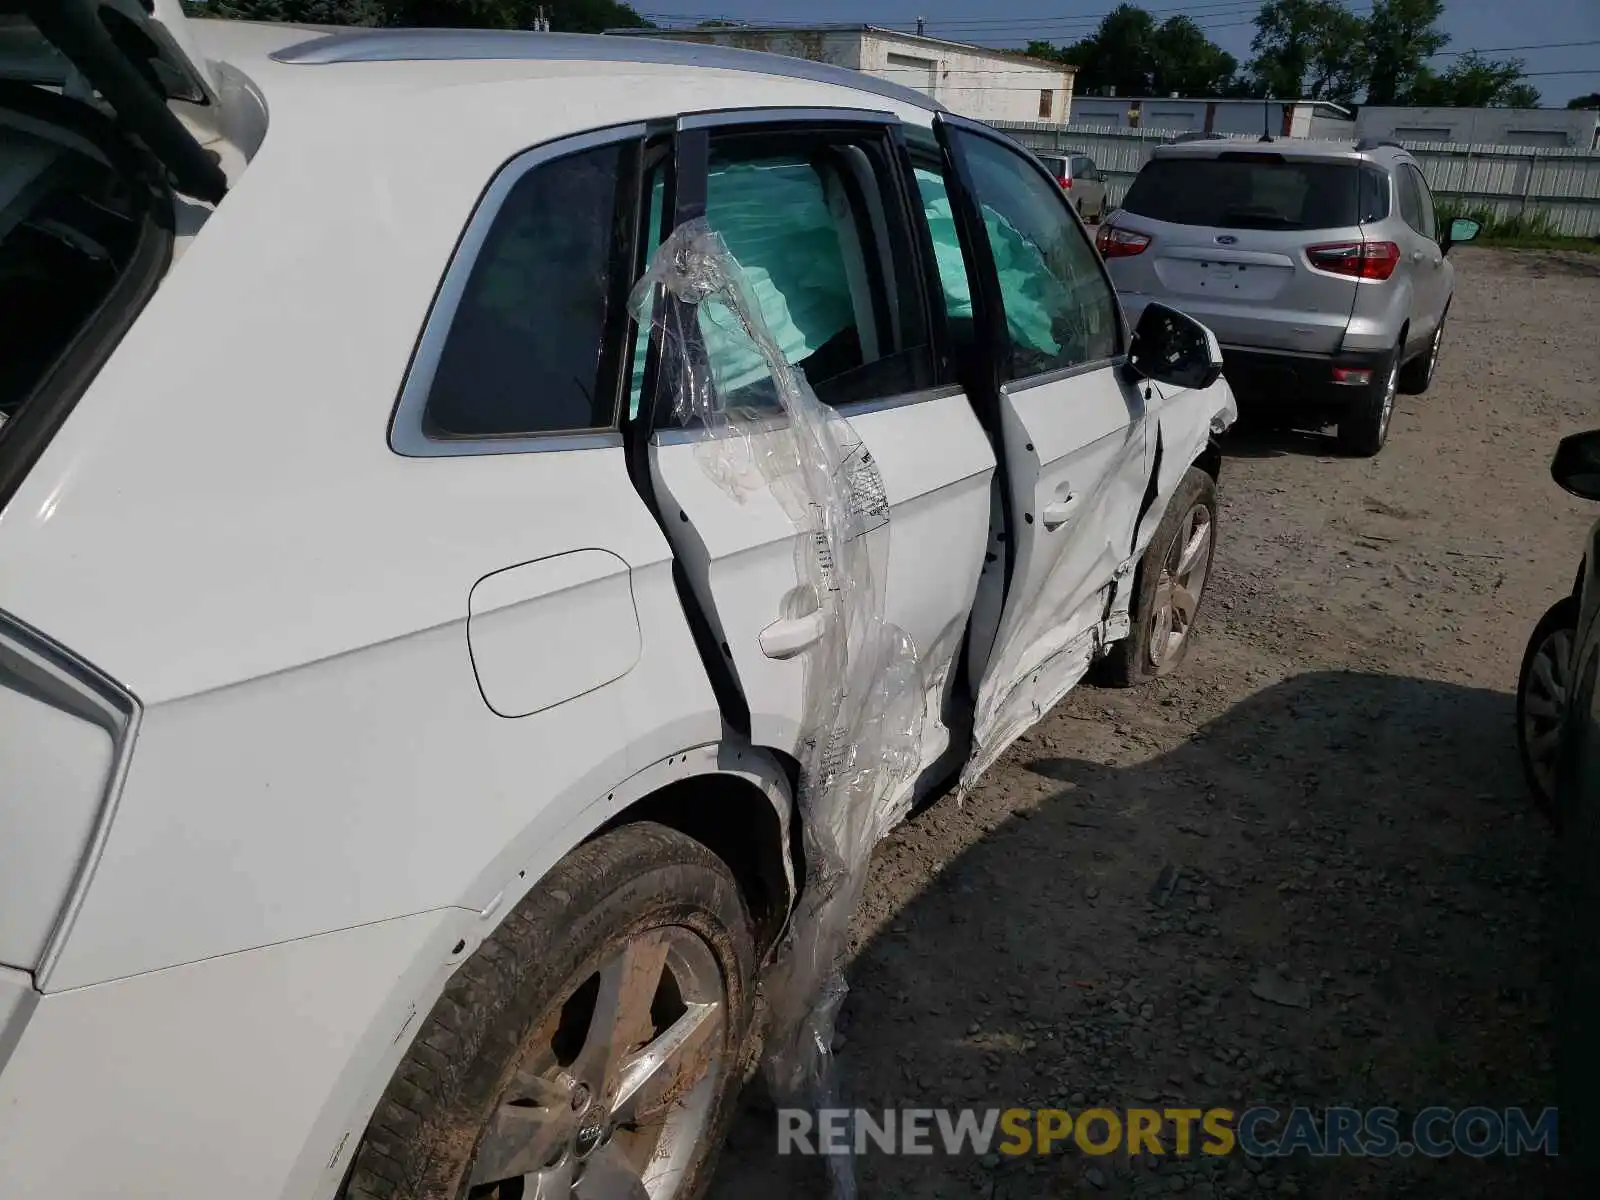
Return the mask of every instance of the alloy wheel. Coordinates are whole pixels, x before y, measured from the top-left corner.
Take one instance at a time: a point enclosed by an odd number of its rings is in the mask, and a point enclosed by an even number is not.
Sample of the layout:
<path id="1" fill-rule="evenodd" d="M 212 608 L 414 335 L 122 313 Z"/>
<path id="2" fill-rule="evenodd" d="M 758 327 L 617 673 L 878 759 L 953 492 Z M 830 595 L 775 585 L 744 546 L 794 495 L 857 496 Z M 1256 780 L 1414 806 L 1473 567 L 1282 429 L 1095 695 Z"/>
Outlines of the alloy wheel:
<path id="1" fill-rule="evenodd" d="M 1379 443 L 1386 439 L 1395 406 L 1400 368 L 1399 356 L 1397 353 L 1385 381 L 1385 389 L 1382 401 L 1379 430 Z"/>
<path id="2" fill-rule="evenodd" d="M 531 1036 L 478 1146 L 469 1173 L 468 1200 L 673 1200 L 696 1158 L 727 1063 L 723 1062 L 728 998 L 712 949 L 693 931 L 678 925 L 638 933 L 573 991 L 562 1006 Z"/>
<path id="3" fill-rule="evenodd" d="M 1213 525 L 1209 507 L 1197 502 L 1187 512 L 1164 556 L 1152 608 L 1152 627 L 1148 645 L 1151 666 L 1158 671 L 1167 663 L 1175 661 L 1193 626 L 1208 571 Z"/>

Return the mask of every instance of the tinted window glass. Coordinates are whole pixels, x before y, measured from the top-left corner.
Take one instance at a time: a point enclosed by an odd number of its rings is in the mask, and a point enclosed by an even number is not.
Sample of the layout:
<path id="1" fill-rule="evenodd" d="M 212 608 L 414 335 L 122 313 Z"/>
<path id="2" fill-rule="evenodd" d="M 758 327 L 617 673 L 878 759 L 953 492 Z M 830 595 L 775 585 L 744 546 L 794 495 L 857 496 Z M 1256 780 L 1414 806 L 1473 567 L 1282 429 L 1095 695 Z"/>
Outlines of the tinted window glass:
<path id="1" fill-rule="evenodd" d="M 909 265 L 915 261 L 885 147 L 874 142 L 837 143 L 796 136 L 791 151 L 774 153 L 773 136 L 714 138 L 705 216 L 740 264 L 770 332 L 788 361 L 802 370 L 821 401 L 832 404 L 890 396 L 929 386 L 933 378 L 925 315 Z M 767 367 L 733 314 L 713 300 L 699 306 L 699 323 L 710 365 L 729 401 L 744 407 L 776 403 Z"/>
<path id="2" fill-rule="evenodd" d="M 1123 202 L 1125 211 L 1171 223 L 1225 228 L 1260 229 L 1315 229 L 1348 227 L 1387 216 L 1387 190 L 1381 173 L 1351 164 L 1270 160 L 1243 153 L 1212 158 L 1157 158 L 1144 165 Z"/>
<path id="3" fill-rule="evenodd" d="M 1421 201 L 1415 180 L 1409 171 L 1402 166 L 1395 174 L 1401 216 L 1408 226 L 1420 232 L 1422 226 Z"/>
<path id="4" fill-rule="evenodd" d="M 4 313 L 0 339 L 0 430 L 15 415 L 104 302 L 134 256 L 142 207 L 140 192 L 98 159 L 77 150 L 73 141 L 35 135 L 24 122 L 0 124 L 0 313 Z"/>
<path id="5" fill-rule="evenodd" d="M 614 421 L 614 396 L 603 394 L 604 342 L 614 303 L 623 303 L 613 286 L 623 239 L 618 202 L 621 146 L 606 146 L 533 167 L 509 192 L 477 257 L 455 311 L 432 379 L 424 420 L 429 435 L 474 437 L 537 434 L 607 427 Z"/>
<path id="6" fill-rule="evenodd" d="M 1411 178 L 1416 192 L 1417 213 L 1420 223 L 1413 226 L 1426 237 L 1433 239 L 1437 237 L 1436 218 L 1432 195 L 1421 172 L 1414 166 L 1406 164 L 1403 171 Z"/>
<path id="7" fill-rule="evenodd" d="M 1119 351 L 1120 325 L 1117 304 L 1091 244 L 1070 214 L 1061 192 L 1017 153 L 986 138 L 957 134 L 969 166 L 998 276 L 1014 362 L 1008 378 L 1020 378 L 1112 357 Z"/>

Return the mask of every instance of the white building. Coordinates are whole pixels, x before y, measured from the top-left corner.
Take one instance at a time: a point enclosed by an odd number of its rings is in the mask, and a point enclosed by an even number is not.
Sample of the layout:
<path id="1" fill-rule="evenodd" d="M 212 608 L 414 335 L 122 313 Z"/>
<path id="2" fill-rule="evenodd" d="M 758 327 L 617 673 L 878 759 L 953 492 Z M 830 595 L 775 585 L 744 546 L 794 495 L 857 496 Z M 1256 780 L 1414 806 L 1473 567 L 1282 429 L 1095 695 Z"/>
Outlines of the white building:
<path id="1" fill-rule="evenodd" d="M 1590 110 L 1431 107 L 1363 106 L 1356 117 L 1356 131 L 1359 136 L 1390 138 L 1405 141 L 1422 141 L 1566 148 L 1587 151 L 1600 146 L 1600 113 Z"/>
<path id="2" fill-rule="evenodd" d="M 990 48 L 858 24 L 832 24 L 806 27 L 746 26 L 681 29 L 617 29 L 610 33 L 696 42 L 780 54 L 855 69 L 924 92 L 953 112 L 979 120 L 1040 121 L 1065 124 L 1071 115 L 1075 67 Z"/>
<path id="3" fill-rule="evenodd" d="M 1355 136 L 1356 127 L 1349 110 L 1331 102 L 1311 100 L 1207 99 L 1177 97 L 1125 97 L 1077 96 L 1074 101 L 1073 120 L 1075 124 L 1165 130 L 1175 132 L 1205 131 L 1226 134 L 1257 134 L 1337 140 Z"/>

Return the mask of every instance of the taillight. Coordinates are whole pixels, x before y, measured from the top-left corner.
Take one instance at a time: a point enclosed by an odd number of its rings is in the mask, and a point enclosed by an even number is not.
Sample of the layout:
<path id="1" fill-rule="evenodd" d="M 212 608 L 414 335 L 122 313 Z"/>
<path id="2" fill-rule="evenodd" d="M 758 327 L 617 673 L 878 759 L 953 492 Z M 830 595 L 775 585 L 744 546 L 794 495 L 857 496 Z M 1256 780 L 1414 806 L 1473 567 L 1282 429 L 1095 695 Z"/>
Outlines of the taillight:
<path id="1" fill-rule="evenodd" d="M 1395 242 L 1344 242 L 1313 245 L 1306 249 L 1307 258 L 1313 268 L 1360 279 L 1385 280 L 1391 277 L 1400 259 L 1400 248 Z"/>
<path id="2" fill-rule="evenodd" d="M 1149 236 L 1129 230 L 1122 229 L 1102 223 L 1096 235 L 1096 245 L 1102 257 L 1106 259 L 1139 255 L 1150 245 L 1151 240 Z"/>
<path id="3" fill-rule="evenodd" d="M 1068 177 L 1061 177 L 1058 181 L 1061 187 L 1065 190 L 1070 190 L 1072 186 L 1072 180 Z"/>

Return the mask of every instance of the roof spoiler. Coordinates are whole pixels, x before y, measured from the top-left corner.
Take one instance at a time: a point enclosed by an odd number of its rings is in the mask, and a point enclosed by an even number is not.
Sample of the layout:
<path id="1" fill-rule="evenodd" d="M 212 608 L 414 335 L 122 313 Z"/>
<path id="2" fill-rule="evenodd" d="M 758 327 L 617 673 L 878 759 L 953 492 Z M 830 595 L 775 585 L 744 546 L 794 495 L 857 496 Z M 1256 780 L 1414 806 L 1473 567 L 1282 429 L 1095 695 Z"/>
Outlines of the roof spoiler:
<path id="1" fill-rule="evenodd" d="M 1389 147 L 1404 150 L 1405 146 L 1400 142 L 1391 138 L 1384 138 L 1372 136 L 1360 138 L 1355 144 L 1355 151 L 1360 152 L 1367 152 L 1382 147 Z"/>
<path id="2" fill-rule="evenodd" d="M 149 18 L 141 5 L 113 0 L 21 0 L 21 8 L 33 21 L 40 33 L 71 61 L 114 110 L 124 125 L 138 135 L 169 171 L 178 190 L 210 203 L 220 202 L 227 190 L 226 177 L 218 162 L 205 151 L 169 108 L 165 98 L 139 70 L 125 47 L 119 45 L 103 18 L 110 13 L 125 23 L 134 37 L 150 37 L 153 49 L 161 48 L 147 26 Z"/>

